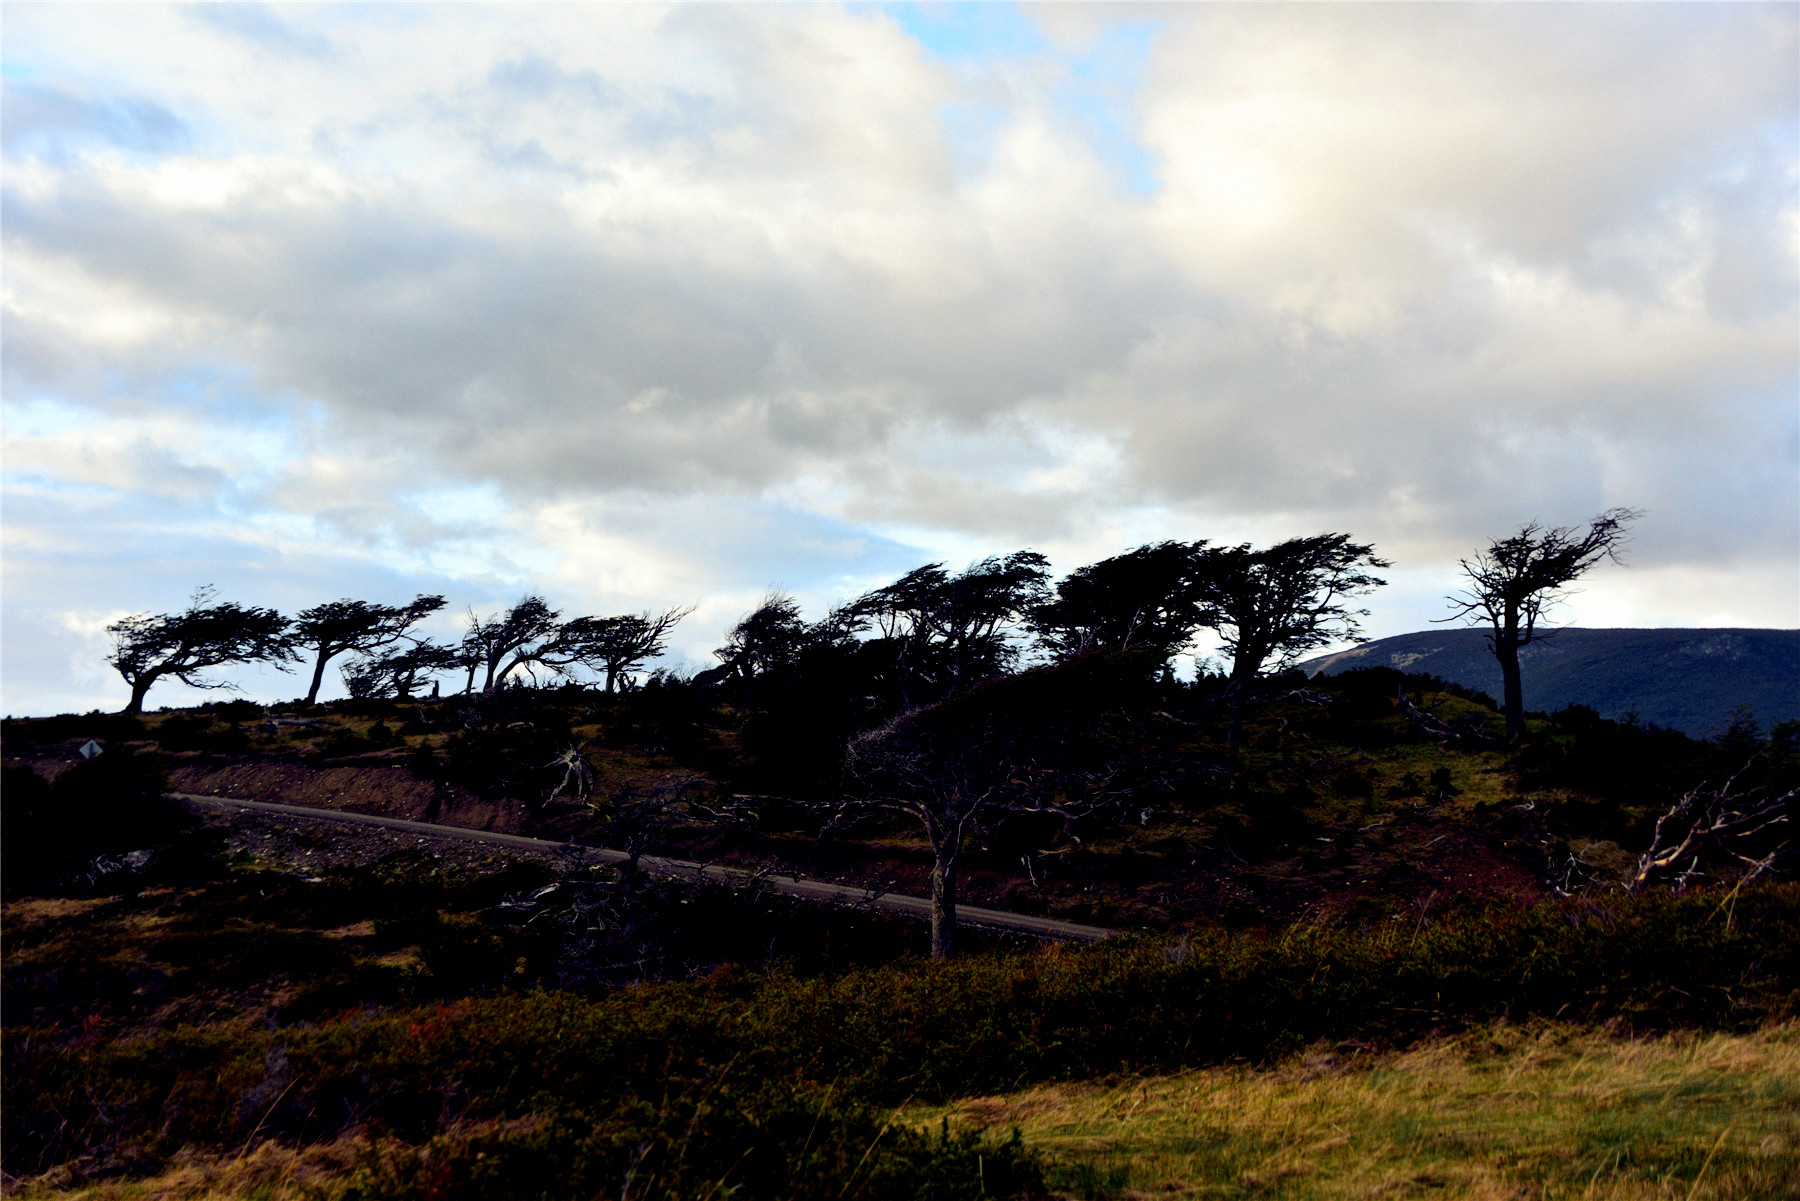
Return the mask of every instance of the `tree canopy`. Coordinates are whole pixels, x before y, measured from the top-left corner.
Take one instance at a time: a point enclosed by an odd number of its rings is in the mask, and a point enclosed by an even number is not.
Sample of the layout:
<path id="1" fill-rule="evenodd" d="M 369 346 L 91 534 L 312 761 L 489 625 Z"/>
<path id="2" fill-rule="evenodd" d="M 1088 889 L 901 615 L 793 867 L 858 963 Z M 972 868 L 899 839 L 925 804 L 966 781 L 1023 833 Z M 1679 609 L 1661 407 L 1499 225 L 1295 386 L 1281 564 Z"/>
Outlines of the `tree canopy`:
<path id="1" fill-rule="evenodd" d="M 1167 541 L 1146 545 L 1076 570 L 1056 584 L 1054 597 L 1033 609 L 1028 624 L 1053 659 L 1064 660 L 1095 651 L 1119 651 L 1142 648 L 1160 653 L 1164 661 L 1187 645 L 1208 615 L 1199 598 L 1198 575 L 1206 541 L 1186 542 Z"/>
<path id="2" fill-rule="evenodd" d="M 1229 675 L 1233 707 L 1227 743 L 1235 755 L 1250 687 L 1259 675 L 1291 665 L 1303 653 L 1337 640 L 1360 638 L 1359 618 L 1367 613 L 1346 603 L 1386 583 L 1369 572 L 1392 564 L 1375 556 L 1372 545 L 1353 543 L 1347 534 L 1328 533 L 1287 540 L 1259 551 L 1246 544 L 1208 550 L 1199 558 L 1195 582 L 1196 596 L 1205 609 L 1205 624 L 1219 631 L 1222 647 L 1233 658 Z"/>
<path id="3" fill-rule="evenodd" d="M 115 647 L 107 662 L 119 672 L 132 691 L 123 713 L 140 714 L 147 691 L 160 679 L 169 677 L 197 689 L 232 689 L 236 685 L 204 675 L 208 669 L 230 664 L 268 661 L 283 669 L 297 657 L 288 638 L 289 620 L 273 609 L 240 606 L 234 602 L 213 603 L 214 589 L 205 586 L 194 593 L 186 610 L 175 614 L 143 614 L 126 617 L 106 627 Z"/>
<path id="4" fill-rule="evenodd" d="M 1489 627 L 1488 643 L 1502 670 L 1504 696 L 1502 706 L 1509 740 L 1525 734 L 1523 699 L 1518 651 L 1539 636 L 1539 623 L 1546 609 L 1562 598 L 1570 584 L 1606 558 L 1616 561 L 1627 538 L 1627 526 L 1642 514 L 1630 508 L 1614 508 L 1597 515 L 1584 531 L 1575 527 L 1545 527 L 1532 520 L 1515 534 L 1497 540 L 1460 565 L 1470 587 L 1448 599 L 1455 609 L 1451 620 L 1462 619 L 1473 625 Z"/>
<path id="5" fill-rule="evenodd" d="M 315 703 L 327 662 L 345 653 L 369 654 L 399 641 L 419 620 L 443 608 L 446 600 L 440 595 L 421 595 L 405 606 L 389 606 L 345 598 L 301 611 L 293 620 L 290 637 L 295 648 L 312 652 L 314 667 L 304 702 L 309 705 Z"/>

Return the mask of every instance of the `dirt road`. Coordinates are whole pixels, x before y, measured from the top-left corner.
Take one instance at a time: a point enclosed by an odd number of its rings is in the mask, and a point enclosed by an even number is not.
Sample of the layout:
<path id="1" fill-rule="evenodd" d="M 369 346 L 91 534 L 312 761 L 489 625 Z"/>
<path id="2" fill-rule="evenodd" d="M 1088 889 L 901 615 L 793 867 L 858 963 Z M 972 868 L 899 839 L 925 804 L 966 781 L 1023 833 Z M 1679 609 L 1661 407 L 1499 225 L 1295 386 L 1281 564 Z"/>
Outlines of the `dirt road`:
<path id="1" fill-rule="evenodd" d="M 176 792 L 175 797 L 197 812 L 209 807 L 240 810 L 327 822 L 358 824 L 420 837 L 486 844 L 534 854 L 577 855 L 586 862 L 621 863 L 630 858 L 625 852 L 508 834 L 341 811 Z M 928 919 L 931 907 L 928 898 L 871 891 L 792 876 L 764 875 L 764 885 L 784 894 L 825 903 L 863 904 Z M 1111 936 L 1117 931 L 1055 919 L 959 905 L 956 914 L 960 923 L 1067 941 L 1092 942 Z M 639 858 L 639 867 L 651 874 L 671 878 L 693 878 L 698 875 L 746 879 L 757 874 L 743 869 L 646 855 Z"/>

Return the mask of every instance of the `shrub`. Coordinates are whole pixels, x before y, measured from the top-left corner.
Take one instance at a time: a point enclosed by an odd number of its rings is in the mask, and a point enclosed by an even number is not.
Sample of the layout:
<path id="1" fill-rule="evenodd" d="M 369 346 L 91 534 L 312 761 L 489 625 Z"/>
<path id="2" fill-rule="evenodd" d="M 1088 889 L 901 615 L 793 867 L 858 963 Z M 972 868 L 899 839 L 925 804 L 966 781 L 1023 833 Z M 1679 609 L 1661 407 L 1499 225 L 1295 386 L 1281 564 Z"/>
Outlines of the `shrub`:
<path id="1" fill-rule="evenodd" d="M 795 1092 L 742 1092 L 742 1117 L 717 1116 L 719 1123 L 786 1123 L 783 1106 L 825 1105 L 825 1094 L 871 1105 L 1009 1090 L 1030 1082 L 1271 1058 L 1321 1038 L 1389 1045 L 1491 1019 L 1615 1020 L 1630 1028 L 1739 1027 L 1795 1016 L 1800 999 L 1800 887 L 1783 884 L 1746 889 L 1728 904 L 1706 893 L 1563 902 L 1461 915 L 1433 926 L 1393 925 L 1371 934 L 1313 928 L 1136 941 L 853 971 L 829 978 L 725 974 L 704 981 L 623 988 L 594 998 L 549 991 L 323 1019 L 311 1027 L 192 1030 L 95 1042 L 42 1029 L 8 1030 L 4 1118 L 9 1172 L 25 1175 L 77 1157 L 167 1156 L 183 1145 L 233 1149 L 255 1133 L 306 1143 L 359 1129 L 415 1145 L 485 1123 L 575 1122 L 554 1138 L 556 1153 L 611 1165 L 621 1146 L 608 1131 L 635 1130 L 638 1146 L 680 1096 L 696 1115 L 707 1091 L 747 1080 Z"/>

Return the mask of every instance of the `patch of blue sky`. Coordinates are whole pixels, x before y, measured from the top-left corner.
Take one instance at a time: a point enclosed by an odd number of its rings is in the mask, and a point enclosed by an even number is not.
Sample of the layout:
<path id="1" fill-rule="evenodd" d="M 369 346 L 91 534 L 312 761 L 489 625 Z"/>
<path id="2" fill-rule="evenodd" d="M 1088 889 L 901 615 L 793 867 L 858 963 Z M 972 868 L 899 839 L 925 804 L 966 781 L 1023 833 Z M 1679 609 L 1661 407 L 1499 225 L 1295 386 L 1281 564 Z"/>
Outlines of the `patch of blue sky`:
<path id="1" fill-rule="evenodd" d="M 9 72 L 4 84 L 5 121 L 0 133 L 8 157 L 34 158 L 59 164 L 100 147 L 142 159 L 157 159 L 192 149 L 194 133 L 181 117 L 156 101 L 103 91 L 82 91 L 33 80 L 34 71 L 23 76 Z"/>
<path id="2" fill-rule="evenodd" d="M 226 35 L 243 40 L 268 53 L 318 58 L 330 56 L 332 48 L 328 40 L 315 31 L 302 28 L 287 20 L 268 5 L 256 3 L 205 3 L 190 6 L 182 10 L 190 19 L 201 22 Z"/>
<path id="3" fill-rule="evenodd" d="M 915 3 L 883 4 L 878 8 L 935 57 L 953 67 L 983 67 L 997 59 L 1032 57 L 1052 52 L 1053 46 L 1042 30 L 1011 3 Z"/>
<path id="4" fill-rule="evenodd" d="M 1122 21 L 1110 25 L 1079 54 L 1064 57 L 1067 73 L 1054 95 L 1059 109 L 1074 118 L 1086 132 L 1088 141 L 1129 193 L 1142 196 L 1153 194 L 1159 186 L 1156 157 L 1139 141 L 1137 99 L 1150 50 L 1162 23 L 1146 21 Z"/>
<path id="5" fill-rule="evenodd" d="M 52 396 L 37 396 L 21 400 L 8 400 L 4 406 L 6 431 L 11 436 L 56 437 L 79 433 L 92 428 L 104 419 L 92 409 Z"/>
<path id="6" fill-rule="evenodd" d="M 445 525 L 494 525 L 502 521 L 510 511 L 510 507 L 499 486 L 492 481 L 444 486 L 407 493 L 397 498 L 401 505 L 434 523 Z"/>
<path id="7" fill-rule="evenodd" d="M 1079 47 L 1054 42 L 1015 5 L 983 3 L 883 5 L 881 9 L 930 54 L 973 85 L 992 77 L 1009 63 L 1049 58 L 1063 69 L 1049 97 L 1058 115 L 1077 128 L 1126 193 L 1147 197 L 1159 188 L 1156 157 L 1138 140 L 1136 103 L 1145 65 L 1161 22 L 1126 18 L 1108 24 Z M 977 174 L 989 157 L 1008 116 L 1008 106 L 977 91 L 972 99 L 943 107 L 937 117 L 963 174 Z"/>

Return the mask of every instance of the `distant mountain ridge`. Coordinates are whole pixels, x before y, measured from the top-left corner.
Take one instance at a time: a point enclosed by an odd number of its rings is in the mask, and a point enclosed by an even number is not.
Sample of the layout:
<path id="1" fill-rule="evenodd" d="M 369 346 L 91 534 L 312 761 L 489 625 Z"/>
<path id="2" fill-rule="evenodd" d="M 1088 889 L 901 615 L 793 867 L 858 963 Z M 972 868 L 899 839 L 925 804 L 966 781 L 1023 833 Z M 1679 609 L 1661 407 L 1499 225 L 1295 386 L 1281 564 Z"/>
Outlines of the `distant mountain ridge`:
<path id="1" fill-rule="evenodd" d="M 1570 627 L 1540 637 L 1520 652 L 1525 708 L 1550 712 L 1578 703 L 1616 720 L 1633 715 L 1644 722 L 1706 738 L 1725 729 L 1740 706 L 1747 706 L 1764 725 L 1800 718 L 1800 630 L 1707 628 L 1695 629 L 1587 629 Z M 1500 697 L 1501 675 L 1480 628 L 1454 628 L 1397 635 L 1300 663 L 1308 677 L 1374 666 L 1428 674 Z"/>

